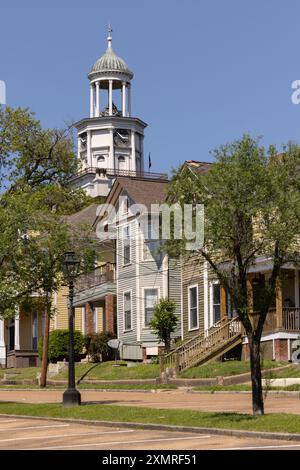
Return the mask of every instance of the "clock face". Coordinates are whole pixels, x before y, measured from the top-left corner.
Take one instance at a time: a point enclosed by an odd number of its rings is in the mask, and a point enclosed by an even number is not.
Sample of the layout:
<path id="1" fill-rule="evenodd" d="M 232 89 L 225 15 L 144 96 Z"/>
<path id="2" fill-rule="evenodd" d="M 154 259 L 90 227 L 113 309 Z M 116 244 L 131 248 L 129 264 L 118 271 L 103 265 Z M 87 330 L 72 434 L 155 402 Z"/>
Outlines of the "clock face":
<path id="1" fill-rule="evenodd" d="M 114 132 L 114 142 L 116 146 L 123 147 L 128 147 L 130 142 L 129 135 L 129 131 L 125 129 L 116 129 Z"/>

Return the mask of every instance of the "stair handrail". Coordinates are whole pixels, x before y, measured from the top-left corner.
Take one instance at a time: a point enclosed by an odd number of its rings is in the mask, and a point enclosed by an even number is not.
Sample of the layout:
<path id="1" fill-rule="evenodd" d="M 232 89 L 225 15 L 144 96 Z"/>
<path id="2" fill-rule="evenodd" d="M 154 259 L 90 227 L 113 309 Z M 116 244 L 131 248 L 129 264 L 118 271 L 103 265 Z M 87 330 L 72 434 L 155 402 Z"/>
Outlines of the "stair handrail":
<path id="1" fill-rule="evenodd" d="M 228 331 L 227 337 L 222 340 L 227 341 L 233 337 L 239 335 L 241 332 L 241 322 L 236 318 L 229 319 L 223 318 L 208 329 L 199 333 L 195 336 L 164 356 L 164 365 L 168 366 L 173 365 L 177 370 L 181 369 L 184 362 L 186 362 L 186 355 L 193 349 L 201 350 L 201 345 L 203 345 L 205 350 L 209 349 L 213 350 L 216 344 L 219 344 L 219 340 L 226 327 Z M 196 351 L 195 356 L 199 356 Z"/>

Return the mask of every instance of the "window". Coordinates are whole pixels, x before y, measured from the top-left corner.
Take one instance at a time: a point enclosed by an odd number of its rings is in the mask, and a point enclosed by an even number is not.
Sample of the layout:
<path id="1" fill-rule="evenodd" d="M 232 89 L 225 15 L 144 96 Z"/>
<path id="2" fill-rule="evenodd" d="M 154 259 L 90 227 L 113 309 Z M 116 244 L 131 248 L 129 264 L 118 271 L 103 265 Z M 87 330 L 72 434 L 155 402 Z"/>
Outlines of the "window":
<path id="1" fill-rule="evenodd" d="M 34 314 L 33 312 L 32 323 L 32 348 L 33 350 L 37 350 L 38 348 L 38 316 L 36 312 Z"/>
<path id="2" fill-rule="evenodd" d="M 124 330 L 131 330 L 132 328 L 131 308 L 131 293 L 130 291 L 124 293 L 123 301 L 124 309 Z"/>
<path id="3" fill-rule="evenodd" d="M 213 317 L 213 324 L 217 323 L 220 319 L 220 284 L 218 283 L 213 283 L 212 286 L 212 297 Z"/>
<path id="4" fill-rule="evenodd" d="M 131 255 L 130 236 L 130 227 L 128 226 L 124 227 L 123 228 L 123 265 L 130 264 L 131 262 Z"/>
<path id="5" fill-rule="evenodd" d="M 126 214 L 128 213 L 129 206 L 129 202 L 127 197 L 125 197 L 123 203 L 123 213 Z"/>
<path id="6" fill-rule="evenodd" d="M 189 321 L 189 330 L 199 329 L 198 306 L 198 286 L 196 285 L 194 286 L 190 286 L 188 289 L 188 299 Z"/>
<path id="7" fill-rule="evenodd" d="M 159 225 L 158 224 L 159 220 L 153 218 L 148 218 L 147 222 L 142 221 L 141 229 L 143 232 L 144 238 L 142 258 L 144 260 L 156 260 L 158 263 L 161 259 L 161 254 L 159 250 L 160 246 L 160 242 L 158 233 L 159 229 Z"/>
<path id="8" fill-rule="evenodd" d="M 226 290 L 226 300 L 227 314 L 228 318 L 235 318 L 238 316 L 237 313 L 237 312 L 232 302 L 230 294 L 228 290 Z"/>
<path id="9" fill-rule="evenodd" d="M 158 289 L 145 289 L 144 294 L 144 321 L 145 327 L 148 327 L 154 313 L 154 306 L 156 302 L 157 304 L 158 298 Z"/>

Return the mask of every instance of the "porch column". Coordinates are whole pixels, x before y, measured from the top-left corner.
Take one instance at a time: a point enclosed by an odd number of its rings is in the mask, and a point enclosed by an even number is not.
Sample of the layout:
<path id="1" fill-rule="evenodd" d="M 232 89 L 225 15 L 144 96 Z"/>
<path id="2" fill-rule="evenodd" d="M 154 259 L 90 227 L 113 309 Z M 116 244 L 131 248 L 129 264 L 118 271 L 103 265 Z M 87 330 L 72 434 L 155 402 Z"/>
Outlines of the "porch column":
<path id="1" fill-rule="evenodd" d="M 226 294 L 226 290 L 221 284 L 220 289 L 220 319 L 222 320 L 227 318 L 227 311 Z"/>
<path id="2" fill-rule="evenodd" d="M 20 350 L 20 318 L 19 311 L 18 311 L 15 316 L 15 328 L 14 345 L 14 350 Z"/>
<path id="3" fill-rule="evenodd" d="M 282 309 L 283 305 L 282 298 L 282 285 L 279 277 L 278 276 L 276 283 L 276 326 L 277 328 L 281 328 L 283 326 Z"/>
<path id="4" fill-rule="evenodd" d="M 247 293 L 248 307 L 251 313 L 253 310 L 253 275 L 251 272 L 248 276 L 247 283 Z"/>
<path id="5" fill-rule="evenodd" d="M 114 314 L 114 295 L 105 295 L 105 309 L 104 313 L 105 321 L 105 332 L 107 332 L 116 333 L 115 329 Z"/>
<path id="6" fill-rule="evenodd" d="M 6 354 L 5 335 L 5 321 L 4 319 L 0 319 L 0 366 L 5 366 L 6 362 Z"/>
<path id="7" fill-rule="evenodd" d="M 297 269 L 295 269 L 294 283 L 295 297 L 295 308 L 299 308 L 300 307 L 299 290 L 299 270 Z"/>

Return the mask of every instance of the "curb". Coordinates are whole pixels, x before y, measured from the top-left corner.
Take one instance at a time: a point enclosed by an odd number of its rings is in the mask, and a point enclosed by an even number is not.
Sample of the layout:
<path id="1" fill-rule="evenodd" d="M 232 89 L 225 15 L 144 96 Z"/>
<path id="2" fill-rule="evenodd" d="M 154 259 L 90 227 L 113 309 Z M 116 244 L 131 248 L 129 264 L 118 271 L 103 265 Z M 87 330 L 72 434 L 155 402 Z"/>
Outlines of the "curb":
<path id="1" fill-rule="evenodd" d="M 202 434 L 209 434 L 242 437 L 261 438 L 265 439 L 295 441 L 300 441 L 300 434 L 288 433 L 281 433 L 257 431 L 251 431 L 231 429 L 196 427 L 169 425 L 151 424 L 142 423 L 124 422 L 87 420 L 70 418 L 57 418 L 41 416 L 35 416 L 7 414 L 0 414 L 0 417 L 11 417 L 19 419 L 23 419 L 46 420 L 79 424 L 88 425 L 110 427 L 140 429 L 144 429 L 164 431 L 184 432 L 188 432 Z"/>
<path id="2" fill-rule="evenodd" d="M 95 389 L 89 388 L 79 388 L 79 391 L 84 392 L 89 391 L 102 393 L 103 392 L 116 392 L 121 393 L 119 392 L 134 393 L 155 393 L 170 392 L 178 390 L 176 389 L 136 389 L 101 389 L 93 388 Z M 46 389 L 40 388 L 31 388 L 33 389 L 25 388 L 0 388 L 0 393 L 1 395 L 1 391 L 40 391 L 38 392 L 61 391 L 65 389 L 63 388 L 44 388 Z"/>
<path id="3" fill-rule="evenodd" d="M 251 390 L 248 391 L 244 390 L 193 390 L 189 389 L 191 390 L 186 390 L 186 393 L 201 394 L 251 394 Z M 300 391 L 294 391 L 274 390 L 270 390 L 267 395 L 278 396 L 285 396 L 289 397 L 300 398 Z"/>

